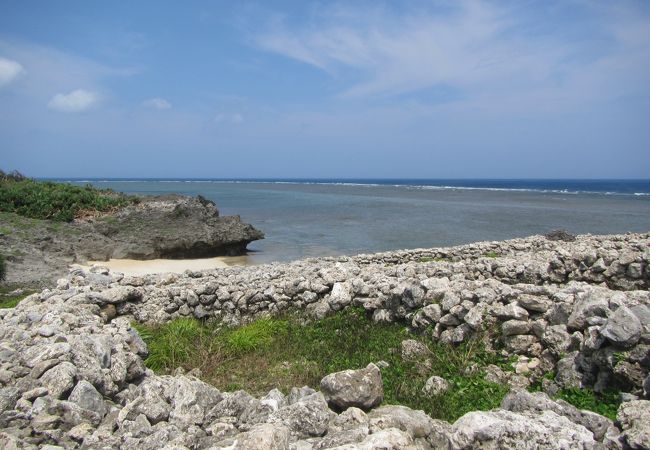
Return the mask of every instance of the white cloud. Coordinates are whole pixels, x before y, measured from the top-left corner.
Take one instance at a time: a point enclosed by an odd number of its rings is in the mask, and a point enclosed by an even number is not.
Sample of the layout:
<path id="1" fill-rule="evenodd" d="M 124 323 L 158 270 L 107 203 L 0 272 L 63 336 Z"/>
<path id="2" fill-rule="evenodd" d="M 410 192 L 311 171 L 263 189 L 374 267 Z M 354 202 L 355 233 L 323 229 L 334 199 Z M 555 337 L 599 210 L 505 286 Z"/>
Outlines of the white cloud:
<path id="1" fill-rule="evenodd" d="M 81 89 L 77 89 L 67 94 L 58 94 L 53 97 L 48 104 L 48 108 L 63 112 L 79 112 L 87 110 L 96 104 L 99 100 L 99 96 L 97 93 Z"/>
<path id="2" fill-rule="evenodd" d="M 171 103 L 164 99 L 160 98 L 152 98 L 147 100 L 146 99 L 143 103 L 142 102 L 143 106 L 155 109 L 162 110 L 168 109 L 172 108 L 172 107 Z"/>
<path id="3" fill-rule="evenodd" d="M 0 87 L 8 84 L 18 77 L 24 70 L 21 64 L 15 61 L 8 59 L 0 57 Z"/>
<path id="4" fill-rule="evenodd" d="M 366 9 L 352 6 L 323 7 L 310 21 L 294 22 L 272 21 L 267 31 L 257 35 L 256 43 L 261 48 L 307 64 L 331 74 L 341 86 L 340 93 L 347 97 L 399 95 L 433 87 L 457 89 L 463 101 L 487 98 L 520 102 L 522 97 L 563 99 L 574 103 L 588 97 L 616 96 L 639 87 L 639 83 L 626 83 L 619 65 L 612 64 L 602 73 L 604 62 L 625 60 L 635 68 L 627 71 L 648 74 L 641 67 L 647 65 L 650 40 L 648 16 L 639 18 L 621 17 L 618 21 L 627 34 L 611 32 L 611 22 L 616 21 L 610 10 L 599 11 L 587 4 L 596 33 L 593 41 L 565 37 L 571 24 L 567 21 L 540 32 L 529 10 L 504 3 L 492 3 L 467 0 L 438 4 L 439 8 L 423 9 L 397 14 L 381 7 Z M 599 39 L 614 44 L 597 48 L 592 44 Z M 634 20 L 640 22 L 630 31 Z"/>
<path id="5" fill-rule="evenodd" d="M 215 116 L 214 121 L 217 123 L 225 123 L 240 124 L 244 122 L 244 118 L 242 114 L 238 113 L 220 113 Z"/>

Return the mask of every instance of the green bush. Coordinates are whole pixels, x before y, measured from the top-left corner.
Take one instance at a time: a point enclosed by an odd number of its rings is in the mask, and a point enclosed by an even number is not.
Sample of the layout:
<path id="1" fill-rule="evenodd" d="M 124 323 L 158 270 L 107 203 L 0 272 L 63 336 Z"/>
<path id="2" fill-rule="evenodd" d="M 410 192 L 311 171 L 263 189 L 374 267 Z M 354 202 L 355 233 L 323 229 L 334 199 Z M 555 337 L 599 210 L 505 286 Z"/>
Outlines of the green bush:
<path id="1" fill-rule="evenodd" d="M 83 187 L 64 183 L 57 183 L 48 181 L 42 182 L 27 178 L 16 172 L 8 175 L 0 170 L 0 211 L 14 213 L 31 218 L 70 222 L 75 218 L 86 213 L 102 212 L 121 207 L 136 201 L 136 197 L 129 196 L 109 190 L 101 190 L 88 185 Z"/>

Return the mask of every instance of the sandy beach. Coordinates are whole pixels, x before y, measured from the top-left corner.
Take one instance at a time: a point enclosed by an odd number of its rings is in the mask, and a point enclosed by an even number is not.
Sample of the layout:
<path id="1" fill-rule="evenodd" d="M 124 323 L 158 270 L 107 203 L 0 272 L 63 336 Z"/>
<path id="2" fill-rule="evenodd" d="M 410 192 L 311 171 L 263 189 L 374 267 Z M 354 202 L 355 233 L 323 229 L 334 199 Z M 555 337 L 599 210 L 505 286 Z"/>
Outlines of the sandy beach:
<path id="1" fill-rule="evenodd" d="M 106 261 L 90 261 L 85 265 L 75 265 L 75 267 L 79 267 L 87 269 L 95 265 L 103 266 L 109 268 L 111 271 L 120 272 L 126 275 L 143 275 L 168 272 L 181 273 L 188 269 L 196 271 L 227 267 L 235 265 L 251 265 L 247 256 L 237 256 L 235 257 L 219 257 L 195 259 L 162 259 L 144 260 L 122 259 L 113 259 Z"/>

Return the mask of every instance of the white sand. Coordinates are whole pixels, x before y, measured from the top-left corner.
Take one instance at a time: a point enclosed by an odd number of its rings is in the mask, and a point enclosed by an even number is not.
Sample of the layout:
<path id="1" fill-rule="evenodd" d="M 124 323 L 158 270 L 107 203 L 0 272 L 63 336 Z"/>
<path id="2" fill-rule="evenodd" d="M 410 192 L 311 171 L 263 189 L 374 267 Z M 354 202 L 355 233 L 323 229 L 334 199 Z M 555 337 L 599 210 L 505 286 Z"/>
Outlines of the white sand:
<path id="1" fill-rule="evenodd" d="M 124 259 L 112 259 L 108 261 L 88 261 L 87 265 L 79 266 L 86 269 L 95 264 L 109 268 L 111 271 L 120 272 L 130 276 L 172 272 L 181 273 L 188 269 L 195 271 L 227 267 L 231 265 L 246 265 L 245 257 L 213 257 L 215 258 L 173 260 L 169 259 L 140 260 Z"/>

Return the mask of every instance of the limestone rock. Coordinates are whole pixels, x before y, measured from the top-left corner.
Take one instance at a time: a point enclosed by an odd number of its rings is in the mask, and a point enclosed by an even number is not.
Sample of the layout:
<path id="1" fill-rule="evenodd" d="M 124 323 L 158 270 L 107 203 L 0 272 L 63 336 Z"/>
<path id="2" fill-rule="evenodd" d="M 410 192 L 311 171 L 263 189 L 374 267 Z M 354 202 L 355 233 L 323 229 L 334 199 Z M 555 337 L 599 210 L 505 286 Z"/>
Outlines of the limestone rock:
<path id="1" fill-rule="evenodd" d="M 650 449 L 650 401 L 646 400 L 638 400 L 621 404 L 617 415 L 617 419 L 620 423 L 623 431 L 622 436 L 629 448 L 634 449 Z"/>
<path id="2" fill-rule="evenodd" d="M 591 317 L 606 317 L 609 312 L 609 300 L 602 291 L 593 289 L 585 293 L 579 295 L 574 305 L 573 310 L 568 319 L 567 326 L 572 329 L 583 330 L 587 325 L 587 319 Z"/>
<path id="3" fill-rule="evenodd" d="M 568 419 L 551 411 L 545 411 L 540 414 L 526 412 L 522 413 L 517 413 L 501 410 L 486 412 L 470 412 L 459 419 L 453 424 L 451 440 L 454 449 L 497 448 L 529 449 L 528 448 L 555 450 L 560 449 L 593 449 L 596 443 L 591 432 L 581 425 L 575 424 Z"/>
<path id="4" fill-rule="evenodd" d="M 56 398 L 61 398 L 66 393 L 70 391 L 75 385 L 75 378 L 77 374 L 77 368 L 69 362 L 63 362 L 46 371 L 41 377 L 40 381 L 48 390 L 51 395 Z"/>
<path id="5" fill-rule="evenodd" d="M 321 393 L 316 393 L 303 398 L 296 402 L 283 407 L 272 413 L 267 422 L 274 424 L 282 424 L 288 427 L 293 434 L 302 437 L 322 436 L 327 432 L 330 416 L 328 407 L 324 397 Z"/>
<path id="6" fill-rule="evenodd" d="M 82 408 L 94 412 L 100 416 L 100 419 L 103 418 L 107 411 L 107 407 L 102 396 L 95 388 L 92 384 L 84 380 L 80 380 L 74 388 L 69 397 L 68 401 L 75 403 Z"/>
<path id="7" fill-rule="evenodd" d="M 243 433 L 238 437 L 235 449 L 247 450 L 250 449 L 285 450 L 289 450 L 289 429 L 285 426 L 273 424 L 262 424 L 254 426 L 250 431 Z"/>
<path id="8" fill-rule="evenodd" d="M 401 342 L 401 354 L 402 358 L 406 361 L 411 361 L 426 357 L 431 353 L 427 347 L 422 343 L 416 340 L 412 339 L 408 339 Z"/>
<path id="9" fill-rule="evenodd" d="M 338 408 L 344 409 L 352 406 L 367 410 L 379 405 L 383 399 L 383 387 L 381 375 L 379 368 L 375 365 L 371 363 L 366 368 L 357 370 L 347 370 L 330 374 L 322 379 L 320 385 L 323 392 L 328 402 Z"/>
<path id="10" fill-rule="evenodd" d="M 539 392 L 535 393 L 531 393 L 520 389 L 516 389 L 510 391 L 503 400 L 501 404 L 501 408 L 514 412 L 530 412 L 541 413 L 544 411 L 552 411 L 559 415 L 566 417 L 573 422 L 577 424 L 582 425 L 593 433 L 596 440 L 602 441 L 609 428 L 613 426 L 612 421 L 605 417 L 592 412 L 584 410 L 580 410 L 564 401 L 553 401 L 544 393 Z"/>
<path id="11" fill-rule="evenodd" d="M 421 391 L 427 396 L 437 396 L 449 390 L 451 386 L 449 382 L 443 378 L 438 376 L 433 376 L 428 378 L 424 386 Z"/>
<path id="12" fill-rule="evenodd" d="M 614 313 L 610 315 L 605 326 L 602 328 L 601 333 L 604 337 L 614 344 L 626 348 L 631 347 L 639 341 L 643 328 L 639 319 L 631 310 L 624 306 L 620 306 Z"/>

